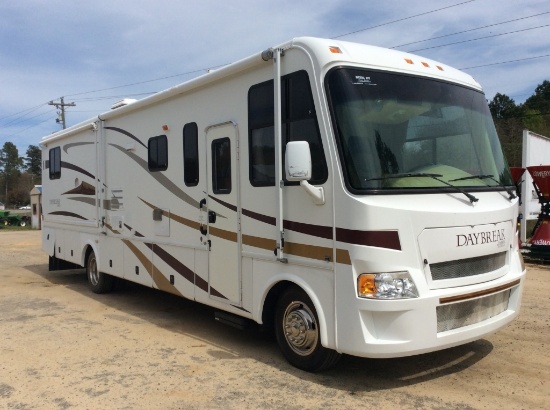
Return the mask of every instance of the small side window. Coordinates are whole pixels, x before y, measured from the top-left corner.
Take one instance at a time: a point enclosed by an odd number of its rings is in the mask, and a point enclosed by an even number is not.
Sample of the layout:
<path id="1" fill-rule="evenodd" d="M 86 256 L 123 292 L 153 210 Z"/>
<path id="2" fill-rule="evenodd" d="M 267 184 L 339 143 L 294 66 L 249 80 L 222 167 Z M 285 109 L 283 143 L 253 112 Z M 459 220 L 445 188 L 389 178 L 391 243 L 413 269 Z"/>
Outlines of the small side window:
<path id="1" fill-rule="evenodd" d="M 230 142 L 230 138 L 222 138 L 212 141 L 212 189 L 215 194 L 229 194 L 232 188 L 231 179 L 231 163 Z"/>
<path id="2" fill-rule="evenodd" d="M 187 186 L 196 186 L 199 182 L 199 168 L 198 145 L 198 129 L 197 124 L 193 122 L 185 125 L 183 129 L 183 148 L 184 170 L 184 181 Z"/>
<path id="3" fill-rule="evenodd" d="M 49 150 L 49 179 L 61 179 L 61 151 L 60 147 L 56 147 Z"/>
<path id="4" fill-rule="evenodd" d="M 150 138 L 148 142 L 148 165 L 149 171 L 163 171 L 167 169 L 168 165 L 168 150 L 167 135 L 161 135 L 154 137 Z"/>

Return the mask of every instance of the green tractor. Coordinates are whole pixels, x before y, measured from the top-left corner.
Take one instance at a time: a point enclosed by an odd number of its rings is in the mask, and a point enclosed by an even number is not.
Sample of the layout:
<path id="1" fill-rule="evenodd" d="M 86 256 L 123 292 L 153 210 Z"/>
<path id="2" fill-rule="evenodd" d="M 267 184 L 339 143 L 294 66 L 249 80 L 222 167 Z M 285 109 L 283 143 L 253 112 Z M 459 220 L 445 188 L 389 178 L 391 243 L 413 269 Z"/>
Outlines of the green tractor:
<path id="1" fill-rule="evenodd" d="M 29 216 L 16 214 L 10 214 L 10 211 L 6 211 L 0 210 L 0 226 L 9 226 L 7 225 L 15 226 L 20 226 L 25 227 L 30 221 Z"/>

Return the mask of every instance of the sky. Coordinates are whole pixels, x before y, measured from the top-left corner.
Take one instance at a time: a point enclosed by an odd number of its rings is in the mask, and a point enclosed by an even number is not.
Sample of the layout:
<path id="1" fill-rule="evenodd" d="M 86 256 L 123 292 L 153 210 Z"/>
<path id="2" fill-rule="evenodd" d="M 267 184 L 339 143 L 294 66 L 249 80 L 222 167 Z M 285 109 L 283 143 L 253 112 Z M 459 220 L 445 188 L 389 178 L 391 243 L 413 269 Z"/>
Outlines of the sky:
<path id="1" fill-rule="evenodd" d="M 524 102 L 544 80 L 550 80 L 550 3 L 546 0 L 401 0 L 370 1 L 360 0 L 235 0 L 231 1 L 201 0 L 96 0 L 92 1 L 30 0 L 9 1 L 0 0 L 0 148 L 6 142 L 14 143 L 23 157 L 29 145 L 39 145 L 41 138 L 61 129 L 56 108 L 47 102 L 63 100 L 76 105 L 65 109 L 67 128 L 109 110 L 113 103 L 124 98 L 140 99 L 203 74 L 208 70 L 234 62 L 298 36 L 313 36 L 368 44 L 410 52 L 466 71 L 482 85 L 489 101 L 498 93 L 505 94 L 519 103 Z"/>

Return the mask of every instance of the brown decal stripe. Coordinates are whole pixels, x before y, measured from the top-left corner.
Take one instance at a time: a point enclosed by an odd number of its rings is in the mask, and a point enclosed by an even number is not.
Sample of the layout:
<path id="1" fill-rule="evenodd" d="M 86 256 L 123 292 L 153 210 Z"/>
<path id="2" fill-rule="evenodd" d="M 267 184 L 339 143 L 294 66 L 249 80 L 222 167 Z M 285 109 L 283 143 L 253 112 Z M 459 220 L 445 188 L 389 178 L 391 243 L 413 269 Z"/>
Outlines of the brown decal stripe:
<path id="1" fill-rule="evenodd" d="M 202 290 L 208 293 L 208 282 L 206 281 L 198 275 L 195 275 L 194 272 L 183 264 L 173 256 L 157 245 L 150 243 L 145 243 L 149 248 L 175 271 L 191 283 L 194 284 Z M 210 288 L 211 294 L 215 296 L 227 299 L 227 298 L 219 292 L 213 288 Z"/>
<path id="2" fill-rule="evenodd" d="M 63 151 L 64 149 L 65 153 L 68 153 L 68 149 L 71 148 L 78 146 L 91 145 L 95 144 L 95 142 L 80 142 L 78 143 L 71 143 L 63 145 Z"/>
<path id="3" fill-rule="evenodd" d="M 276 225 L 276 218 L 274 217 L 269 216 L 257 213 L 249 210 L 243 209 L 242 214 L 255 220 L 274 226 Z"/>
<path id="4" fill-rule="evenodd" d="M 342 264 L 351 265 L 351 259 L 349 253 L 349 251 L 342 249 L 338 249 L 337 247 L 336 252 L 336 262 Z"/>
<path id="5" fill-rule="evenodd" d="M 147 146 L 138 139 L 137 137 L 130 133 L 129 132 L 117 127 L 104 127 L 104 129 L 106 129 L 118 132 L 129 137 L 130 138 L 134 140 L 147 149 Z"/>
<path id="6" fill-rule="evenodd" d="M 283 224 L 284 228 L 297 232 L 309 235 L 326 239 L 333 239 L 333 228 L 329 226 L 324 226 L 308 224 L 303 223 L 284 220 Z"/>
<path id="7" fill-rule="evenodd" d="M 248 235 L 242 234 L 242 241 L 243 245 L 245 245 L 272 251 L 276 248 L 276 241 L 273 239 L 269 239 Z"/>
<path id="8" fill-rule="evenodd" d="M 328 257 L 331 262 L 333 258 L 333 248 L 286 242 L 284 251 L 289 254 L 325 261 Z M 275 239 L 271 239 L 242 234 L 242 244 L 271 251 L 274 251 L 276 247 Z M 233 242 L 237 242 L 238 238 L 237 233 L 209 226 L 209 234 Z M 170 218 L 175 221 L 184 225 L 198 230 L 200 226 L 199 223 L 177 215 L 170 212 Z M 351 265 L 351 260 L 348 251 L 343 249 L 336 249 L 336 262 L 343 264 Z M 157 207 L 141 198 L 137 197 L 144 203 L 152 209 L 156 209 Z M 167 217 L 167 213 L 163 213 Z"/>
<path id="9" fill-rule="evenodd" d="M 179 216 L 178 215 L 171 212 L 169 216 L 174 221 L 194 229 L 199 230 L 200 225 L 198 222 Z M 141 201 L 152 209 L 159 209 L 156 206 L 148 202 L 140 197 L 137 198 L 141 200 Z M 168 213 L 163 211 L 163 215 L 168 217 Z"/>
<path id="10" fill-rule="evenodd" d="M 235 212 L 237 211 L 237 207 L 219 199 L 214 197 L 210 195 L 208 195 L 208 197 L 218 203 L 231 210 Z"/>
<path id="11" fill-rule="evenodd" d="M 142 265 L 151 276 L 152 274 L 151 267 L 152 263 L 131 241 L 124 239 L 122 241 L 134 254 L 138 259 Z"/>
<path id="12" fill-rule="evenodd" d="M 352 230 L 341 228 L 336 228 L 336 240 L 347 243 L 391 249 L 397 250 L 401 250 L 401 247 L 397 231 L 364 231 Z M 320 238 L 329 239 L 333 239 L 333 228 L 330 226 L 326 226 L 309 224 L 287 220 L 284 220 L 283 227 L 286 229 Z M 276 225 L 276 218 L 254 212 L 249 210 L 243 209 L 242 214 L 255 220 L 274 226 Z M 236 211 L 235 206 L 219 200 L 211 198 L 229 209 Z"/>
<path id="13" fill-rule="evenodd" d="M 328 239 L 333 239 L 333 230 L 331 226 L 325 226 L 315 225 L 292 221 L 284 220 L 284 228 L 297 232 L 306 234 L 317 237 Z M 276 218 L 266 215 L 260 214 L 243 208 L 242 214 L 255 220 L 274 226 L 276 225 Z M 209 197 L 223 206 L 235 212 L 238 210 L 236 206 L 220 200 L 214 197 L 210 196 Z"/>
<path id="14" fill-rule="evenodd" d="M 87 171 L 73 164 L 67 162 L 61 161 L 61 167 L 64 168 L 72 170 L 83 174 L 95 180 L 95 176 Z"/>
<path id="15" fill-rule="evenodd" d="M 178 295 L 183 297 L 183 295 L 172 285 L 169 282 L 159 269 L 154 266 L 150 260 L 132 243 L 128 240 L 121 240 L 131 251 L 138 259 L 147 272 L 151 277 L 156 287 L 161 290 Z"/>
<path id="16" fill-rule="evenodd" d="M 74 201 L 85 203 L 94 206 L 96 206 L 97 202 L 95 198 L 79 197 L 70 197 L 66 199 L 68 199 Z"/>
<path id="17" fill-rule="evenodd" d="M 162 186 L 174 195 L 195 208 L 199 208 L 199 202 L 194 199 L 182 190 L 164 174 L 160 172 L 155 172 L 151 173 L 148 168 L 148 162 L 137 155 L 130 151 L 128 151 L 124 148 L 115 144 L 108 144 L 117 149 L 129 157 L 135 162 L 143 169 Z"/>
<path id="18" fill-rule="evenodd" d="M 443 298 L 439 300 L 440 304 L 444 304 L 454 302 L 462 301 L 474 298 L 491 294 L 506 290 L 516 286 L 520 284 L 520 279 L 517 279 L 516 281 L 503 285 L 495 287 L 481 291 L 455 296 Z"/>
<path id="19" fill-rule="evenodd" d="M 213 227 L 214 226 L 209 226 L 208 230 L 209 234 L 232 242 L 237 242 L 238 238 L 237 237 L 237 233 L 235 232 L 225 230 Z"/>
<path id="20" fill-rule="evenodd" d="M 88 220 L 88 219 L 82 216 L 71 212 L 63 211 L 53 211 L 55 212 L 50 212 L 49 215 L 67 216 L 77 218 L 83 220 Z"/>
<path id="21" fill-rule="evenodd" d="M 325 261 L 327 260 L 332 261 L 332 248 L 301 244 L 289 242 L 285 242 L 284 253 Z M 267 250 L 274 251 L 276 247 L 276 240 L 252 236 L 242 234 L 242 241 L 244 245 L 250 246 Z M 342 264 L 351 265 L 351 259 L 347 250 L 340 249 L 336 249 L 336 262 Z"/>
<path id="22" fill-rule="evenodd" d="M 110 225 L 106 223 L 105 222 L 105 227 L 107 227 L 112 233 L 116 234 L 120 234 L 121 232 L 115 229 Z"/>
<path id="23" fill-rule="evenodd" d="M 398 231 L 368 231 L 352 230 L 340 228 L 336 228 L 336 241 L 357 245 L 360 245 L 383 248 L 398 250 L 401 250 L 401 248 Z"/>
<path id="24" fill-rule="evenodd" d="M 95 195 L 96 191 L 94 186 L 88 183 L 83 181 L 79 186 L 66 192 L 62 193 L 62 195 L 71 194 L 78 194 L 90 196 Z"/>

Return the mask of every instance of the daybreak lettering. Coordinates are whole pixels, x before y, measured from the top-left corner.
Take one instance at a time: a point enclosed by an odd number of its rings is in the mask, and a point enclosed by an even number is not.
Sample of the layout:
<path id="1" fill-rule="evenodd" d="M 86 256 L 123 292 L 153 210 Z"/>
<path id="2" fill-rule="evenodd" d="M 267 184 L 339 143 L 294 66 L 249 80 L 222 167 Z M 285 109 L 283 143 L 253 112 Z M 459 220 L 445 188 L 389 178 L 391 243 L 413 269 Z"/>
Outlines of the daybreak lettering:
<path id="1" fill-rule="evenodd" d="M 503 243 L 505 239 L 505 229 L 500 229 L 491 231 L 457 235 L 457 247 L 468 246 L 480 245 L 490 243 Z"/>

